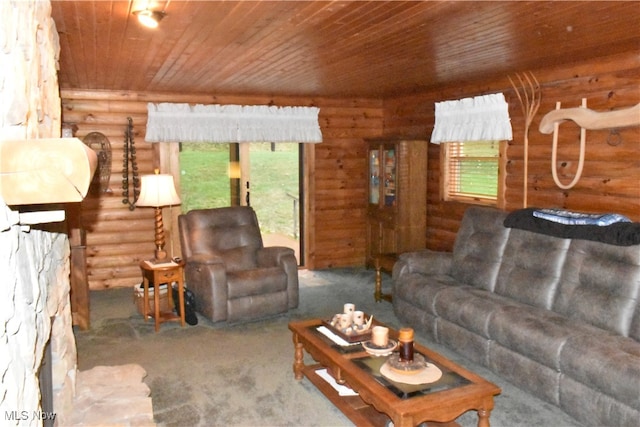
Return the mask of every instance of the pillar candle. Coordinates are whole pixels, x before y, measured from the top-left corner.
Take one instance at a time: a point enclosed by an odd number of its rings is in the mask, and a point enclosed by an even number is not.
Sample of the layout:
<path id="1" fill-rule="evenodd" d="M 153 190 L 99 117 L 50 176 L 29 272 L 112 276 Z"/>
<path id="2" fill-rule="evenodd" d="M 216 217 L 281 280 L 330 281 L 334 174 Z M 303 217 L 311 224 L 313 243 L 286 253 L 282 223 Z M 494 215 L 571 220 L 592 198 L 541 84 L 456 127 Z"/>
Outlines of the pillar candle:
<path id="1" fill-rule="evenodd" d="M 399 355 L 400 361 L 405 362 L 412 362 L 414 357 L 413 347 L 414 341 L 414 332 L 412 328 L 401 328 L 399 332 Z"/>
<path id="2" fill-rule="evenodd" d="M 388 344 L 388 331 L 389 331 L 387 327 L 379 326 L 374 326 L 372 330 L 372 342 L 375 346 L 382 347 L 386 347 Z"/>

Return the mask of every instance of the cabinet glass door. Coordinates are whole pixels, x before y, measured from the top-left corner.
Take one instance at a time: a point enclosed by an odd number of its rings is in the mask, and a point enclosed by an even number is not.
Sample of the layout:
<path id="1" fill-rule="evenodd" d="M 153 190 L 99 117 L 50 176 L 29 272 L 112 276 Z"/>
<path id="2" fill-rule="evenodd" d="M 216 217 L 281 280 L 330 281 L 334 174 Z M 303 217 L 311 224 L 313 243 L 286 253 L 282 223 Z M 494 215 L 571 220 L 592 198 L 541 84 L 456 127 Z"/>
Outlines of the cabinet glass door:
<path id="1" fill-rule="evenodd" d="M 384 162 L 384 167 L 383 171 L 384 177 L 384 206 L 395 206 L 396 202 L 396 163 L 395 148 L 386 148 L 383 150 Z"/>
<path id="2" fill-rule="evenodd" d="M 379 204 L 380 194 L 380 153 L 378 149 L 373 149 L 369 151 L 369 203 L 375 205 Z"/>

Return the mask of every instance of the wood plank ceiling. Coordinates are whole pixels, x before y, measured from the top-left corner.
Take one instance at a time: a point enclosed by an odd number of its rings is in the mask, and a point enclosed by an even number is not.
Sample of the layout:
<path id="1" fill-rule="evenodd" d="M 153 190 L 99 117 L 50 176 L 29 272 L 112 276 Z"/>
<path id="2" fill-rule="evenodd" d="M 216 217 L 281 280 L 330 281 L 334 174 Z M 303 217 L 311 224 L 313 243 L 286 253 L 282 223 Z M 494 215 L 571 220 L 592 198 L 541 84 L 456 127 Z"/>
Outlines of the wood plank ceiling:
<path id="1" fill-rule="evenodd" d="M 547 1 L 500 1 L 496 2 L 444 1 L 165 1 L 140 0 L 118 1 L 53 1 L 52 14 L 60 36 L 60 87 L 66 89 L 146 91 L 211 94 L 324 96 L 331 97 L 390 97 L 444 85 L 477 80 L 628 51 L 640 51 L 640 3 L 636 1 Z M 143 28 L 131 12 L 147 7 L 156 10 L 166 10 L 167 15 L 156 29 Z"/>

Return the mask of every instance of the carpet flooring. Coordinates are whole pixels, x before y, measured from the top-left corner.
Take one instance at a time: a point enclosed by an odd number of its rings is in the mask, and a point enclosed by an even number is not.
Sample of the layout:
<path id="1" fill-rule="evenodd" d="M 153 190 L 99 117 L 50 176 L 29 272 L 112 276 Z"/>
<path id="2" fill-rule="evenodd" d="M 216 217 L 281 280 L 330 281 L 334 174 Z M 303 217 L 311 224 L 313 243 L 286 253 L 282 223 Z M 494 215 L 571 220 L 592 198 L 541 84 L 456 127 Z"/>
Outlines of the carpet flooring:
<path id="1" fill-rule="evenodd" d="M 354 425 L 307 380 L 295 381 L 292 370 L 293 346 L 288 326 L 289 321 L 317 317 L 328 317 L 340 311 L 346 301 L 393 327 L 402 327 L 388 302 L 375 303 L 373 297 L 374 272 L 355 268 L 314 271 L 300 271 L 300 306 L 284 315 L 250 323 L 238 324 L 212 323 L 199 316 L 199 324 L 182 328 L 176 323 L 164 323 L 157 334 L 152 321 L 145 322 L 134 304 L 133 289 L 119 289 L 91 292 L 91 330 L 85 331 L 75 330 L 78 353 L 78 368 L 82 371 L 97 366 L 109 366 L 133 363 L 141 365 L 147 372 L 145 381 L 151 389 L 155 422 L 160 426 L 347 426 Z M 431 342 L 417 330 L 416 340 L 499 385 L 503 391 L 495 400 L 495 408 L 491 415 L 491 426 L 517 427 L 534 426 L 578 427 L 579 423 L 556 407 L 529 395 L 484 368 L 465 359 L 451 350 Z M 464 427 L 477 425 L 476 412 L 470 411 L 458 417 L 457 422 Z M 388 290 L 391 279 L 386 275 L 382 286 Z M 305 355 L 305 361 L 311 363 L 309 356 Z"/>

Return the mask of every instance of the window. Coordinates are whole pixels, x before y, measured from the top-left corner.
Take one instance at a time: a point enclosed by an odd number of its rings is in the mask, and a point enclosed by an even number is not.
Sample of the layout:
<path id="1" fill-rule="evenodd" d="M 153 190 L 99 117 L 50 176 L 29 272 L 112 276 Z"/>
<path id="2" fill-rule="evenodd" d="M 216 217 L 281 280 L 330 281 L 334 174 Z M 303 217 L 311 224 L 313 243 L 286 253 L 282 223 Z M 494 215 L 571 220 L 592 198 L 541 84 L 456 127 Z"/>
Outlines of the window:
<path id="1" fill-rule="evenodd" d="M 500 141 L 468 141 L 464 142 L 453 142 L 442 144 L 441 149 L 442 154 L 441 163 L 443 168 L 442 191 L 443 199 L 447 201 L 458 201 L 477 204 L 494 205 L 499 204 L 500 184 Z"/>

